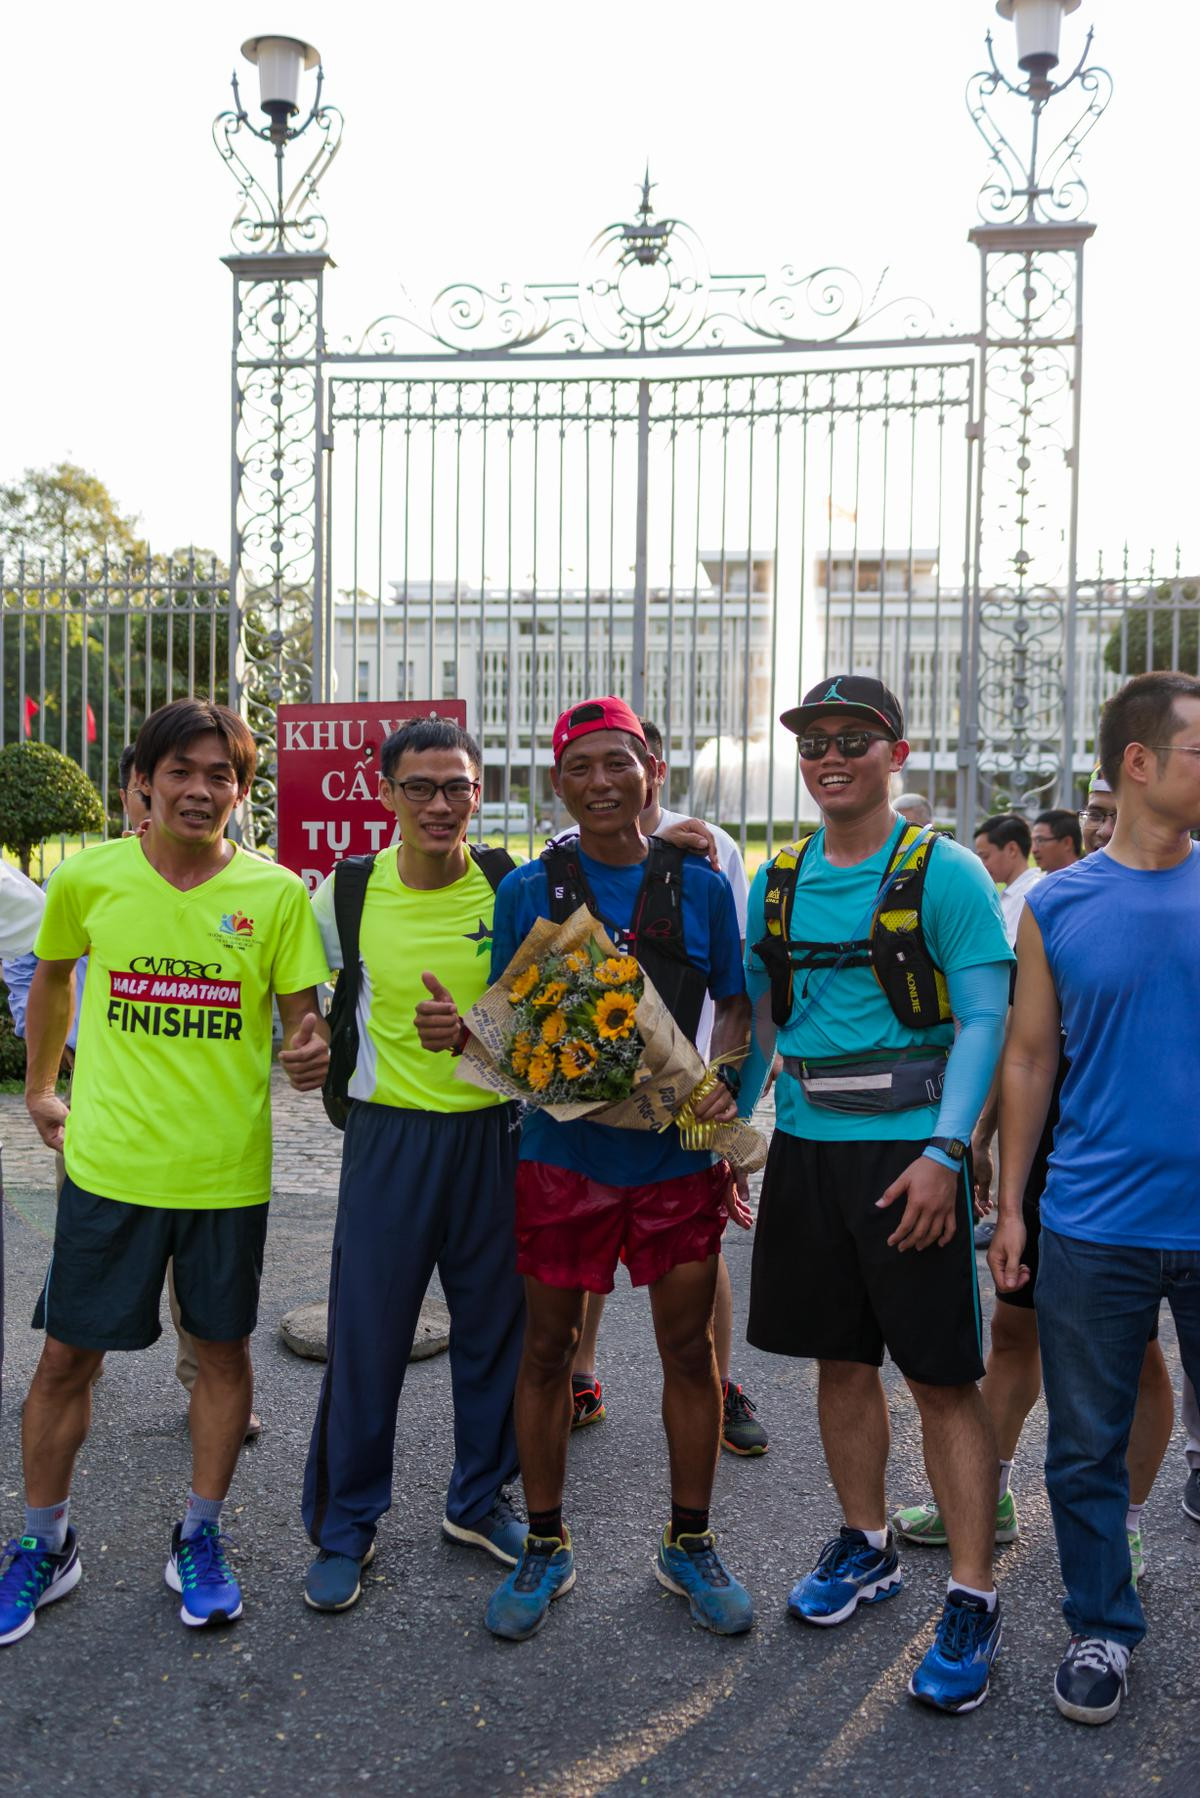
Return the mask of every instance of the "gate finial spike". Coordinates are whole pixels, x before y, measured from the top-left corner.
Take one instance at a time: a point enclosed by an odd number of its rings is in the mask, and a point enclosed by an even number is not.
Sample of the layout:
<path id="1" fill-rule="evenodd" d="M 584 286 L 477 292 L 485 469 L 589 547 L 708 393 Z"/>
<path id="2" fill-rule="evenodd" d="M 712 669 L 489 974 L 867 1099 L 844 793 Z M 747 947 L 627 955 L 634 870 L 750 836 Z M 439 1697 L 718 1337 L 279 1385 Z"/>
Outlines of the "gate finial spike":
<path id="1" fill-rule="evenodd" d="M 642 185 L 642 192 L 641 203 L 638 210 L 640 218 L 647 220 L 653 215 L 653 207 L 651 201 L 651 193 L 657 184 L 651 181 L 650 174 L 649 161 L 647 157 Z"/>

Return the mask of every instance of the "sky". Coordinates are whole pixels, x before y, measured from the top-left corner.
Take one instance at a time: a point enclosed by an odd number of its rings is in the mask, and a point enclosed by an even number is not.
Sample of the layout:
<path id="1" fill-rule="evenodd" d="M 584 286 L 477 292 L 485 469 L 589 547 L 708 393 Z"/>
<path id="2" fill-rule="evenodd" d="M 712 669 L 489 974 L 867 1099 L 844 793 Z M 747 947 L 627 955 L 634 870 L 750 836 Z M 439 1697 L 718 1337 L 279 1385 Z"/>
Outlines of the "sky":
<path id="1" fill-rule="evenodd" d="M 52 8 L 13 8 L 6 19 L 5 339 L 10 346 L 0 423 L 0 480 L 67 457 L 98 473 L 156 546 L 228 545 L 230 276 L 222 265 L 236 194 L 208 135 L 236 62 L 250 101 L 257 76 L 237 55 L 242 39 L 268 29 L 316 42 L 326 69 L 326 96 L 346 114 L 345 143 L 322 188 L 336 268 L 327 279 L 330 333 L 353 333 L 397 303 L 401 286 L 419 301 L 455 278 L 492 283 L 571 279 L 598 228 L 630 213 L 647 156 L 660 210 L 688 219 L 705 241 L 714 270 L 840 264 L 928 299 L 943 322 L 972 329 L 978 276 L 968 239 L 986 156 L 962 103 L 990 27 L 1012 70 L 1012 32 L 987 0 L 761 1 L 755 8 L 644 0 L 635 12 L 544 3 L 502 8 L 472 0 L 431 7 L 274 0 L 271 9 L 224 0 L 185 10 L 124 0 L 104 9 L 67 0 Z M 1195 420 L 1200 384 L 1190 313 L 1200 271 L 1194 224 L 1197 152 L 1190 76 L 1200 52 L 1200 8 L 1088 0 L 1064 24 L 1064 65 L 1078 54 L 1089 22 L 1117 93 L 1083 153 L 1096 236 L 1087 253 L 1080 570 L 1129 541 L 1135 563 L 1174 553 L 1200 568 Z"/>

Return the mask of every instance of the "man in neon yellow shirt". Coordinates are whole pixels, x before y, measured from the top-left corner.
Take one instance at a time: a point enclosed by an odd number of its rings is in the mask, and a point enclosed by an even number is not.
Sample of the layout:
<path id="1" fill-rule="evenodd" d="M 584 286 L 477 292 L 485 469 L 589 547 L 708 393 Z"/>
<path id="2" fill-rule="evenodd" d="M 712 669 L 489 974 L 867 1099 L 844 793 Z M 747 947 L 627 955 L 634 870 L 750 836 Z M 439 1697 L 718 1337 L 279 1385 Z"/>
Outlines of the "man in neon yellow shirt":
<path id="1" fill-rule="evenodd" d="M 253 1384 L 248 1342 L 255 1325 L 271 1176 L 270 1070 L 273 997 L 284 1024 L 283 1067 L 298 1090 L 319 1088 L 328 1062 L 327 1030 L 319 1017 L 315 989 L 328 972 L 303 884 L 289 870 L 241 850 L 223 835 L 233 808 L 249 789 L 255 766 L 255 744 L 244 722 L 224 706 L 183 698 L 149 716 L 136 743 L 135 780 L 150 799 L 146 834 L 98 844 L 65 863 L 51 884 L 35 950 L 40 960 L 27 1007 L 27 1108 L 46 1145 L 65 1151 L 66 1177 L 59 1203 L 52 1263 L 33 1320 L 47 1335 L 23 1415 L 26 1527 L 0 1574 L 0 1645 L 28 1633 L 38 1607 L 68 1593 L 81 1577 L 75 1530 L 68 1522 L 71 1473 L 90 1421 L 91 1381 L 107 1350 L 145 1348 L 160 1335 L 159 1307 L 167 1261 L 172 1257 L 183 1324 L 195 1340 L 199 1370 L 190 1404 L 192 1484 L 183 1521 L 175 1527 L 166 1574 L 188 1626 L 230 1621 L 242 1612 L 241 1593 L 226 1560 L 218 1522 L 249 1418 Z M 85 950 L 90 958 L 70 1110 L 56 1095 L 54 1083 L 72 1012 L 72 970 Z M 131 1154 L 127 1094 L 139 1094 L 139 1138 Z"/>
<path id="2" fill-rule="evenodd" d="M 455 1077 L 455 1059 L 422 1049 L 415 1013 L 447 992 L 425 970 L 436 968 L 465 1012 L 489 985 L 495 883 L 514 863 L 498 849 L 471 853 L 466 838 L 480 793 L 480 752 L 473 738 L 450 720 L 422 718 L 390 735 L 381 752 L 380 802 L 397 818 L 401 840 L 377 853 L 362 894 L 357 957 L 357 1055 L 343 1097 L 350 1101 L 330 1277 L 328 1355 L 304 1480 L 303 1520 L 318 1553 L 308 1569 L 303 1596 L 312 1609 L 346 1611 L 360 1596 L 360 1571 L 373 1556 L 377 1522 L 391 1504 L 397 1410 L 422 1299 L 436 1265 L 451 1314 L 450 1360 L 456 1454 L 441 1528 L 445 1536 L 515 1566 L 526 1535 L 505 1491 L 519 1470 L 511 1406 L 523 1339 L 524 1297 L 515 1262 L 514 1195 L 518 1134 L 515 1106 Z M 354 955 L 353 936 L 338 927 L 337 883 L 355 871 L 347 865 L 319 888 L 313 901 L 329 963 L 339 968 Z"/>

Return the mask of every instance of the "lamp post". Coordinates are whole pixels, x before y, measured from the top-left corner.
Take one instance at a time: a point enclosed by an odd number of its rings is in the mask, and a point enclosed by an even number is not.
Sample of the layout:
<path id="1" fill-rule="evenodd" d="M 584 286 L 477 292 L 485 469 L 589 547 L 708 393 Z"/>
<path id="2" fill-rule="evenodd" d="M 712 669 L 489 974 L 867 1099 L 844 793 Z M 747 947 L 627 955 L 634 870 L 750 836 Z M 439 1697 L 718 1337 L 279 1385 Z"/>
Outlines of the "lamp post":
<path id="1" fill-rule="evenodd" d="M 990 167 L 977 201 L 984 222 L 969 233 L 981 256 L 980 390 L 977 435 L 975 541 L 969 631 L 964 630 L 963 715 L 977 722 L 968 745 L 963 820 L 977 804 L 987 811 L 1071 802 L 1083 746 L 1075 743 L 1076 588 L 1082 350 L 1083 252 L 1096 227 L 1083 218 L 1089 197 L 1077 163 L 1080 146 L 1109 103 L 1112 83 L 1105 70 L 1089 65 L 1092 31 L 1067 78 L 1056 82 L 1062 22 L 1081 0 L 998 0 L 997 12 L 1014 25 L 1020 80 L 1005 74 L 989 32 L 986 39 L 988 64 L 968 86 L 968 110 L 989 149 Z M 1077 93 L 1082 108 L 1045 154 L 1046 110 L 1068 92 Z M 1001 128 L 993 101 L 1018 107 L 1017 125 Z"/>

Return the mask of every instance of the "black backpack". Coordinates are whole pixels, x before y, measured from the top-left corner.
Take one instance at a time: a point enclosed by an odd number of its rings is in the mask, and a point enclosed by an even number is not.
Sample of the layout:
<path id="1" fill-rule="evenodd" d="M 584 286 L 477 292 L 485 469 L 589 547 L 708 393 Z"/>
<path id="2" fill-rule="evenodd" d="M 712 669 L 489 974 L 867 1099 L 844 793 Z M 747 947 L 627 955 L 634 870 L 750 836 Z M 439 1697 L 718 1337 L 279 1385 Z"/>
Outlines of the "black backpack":
<path id="1" fill-rule="evenodd" d="M 368 884 L 376 864 L 376 855 L 364 854 L 345 858 L 334 870 L 334 914 L 343 963 L 335 988 L 328 1018 L 330 1029 L 330 1062 L 322 1094 L 326 1114 L 337 1129 L 344 1129 L 349 1110 L 348 1086 L 357 1064 L 359 1047 L 357 1005 L 360 987 L 360 928 Z M 470 844 L 468 850 L 494 891 L 516 864 L 504 849 Z"/>
<path id="2" fill-rule="evenodd" d="M 644 875 L 628 931 L 616 926 L 603 916 L 585 877 L 578 855 L 578 838 L 549 845 L 540 858 L 546 869 L 551 921 L 563 922 L 585 904 L 620 948 L 628 948 L 653 983 L 661 999 L 681 1029 L 694 1044 L 707 990 L 707 974 L 689 960 L 685 947 L 682 915 L 684 850 L 660 838 L 650 837 Z"/>

